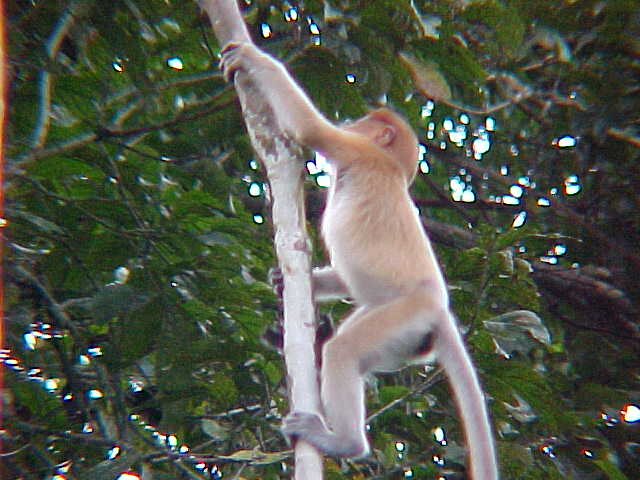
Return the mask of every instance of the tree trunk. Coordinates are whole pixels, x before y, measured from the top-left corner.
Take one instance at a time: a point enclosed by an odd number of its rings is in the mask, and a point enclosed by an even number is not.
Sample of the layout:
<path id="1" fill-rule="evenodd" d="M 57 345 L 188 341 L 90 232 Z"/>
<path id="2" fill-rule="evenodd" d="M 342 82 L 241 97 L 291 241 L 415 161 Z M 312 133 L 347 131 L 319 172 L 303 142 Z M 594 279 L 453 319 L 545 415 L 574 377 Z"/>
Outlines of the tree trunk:
<path id="1" fill-rule="evenodd" d="M 244 117 L 253 147 L 266 169 L 269 182 L 272 202 L 272 214 L 275 233 L 274 243 L 278 260 L 284 279 L 284 352 L 288 379 L 290 408 L 311 412 L 319 412 L 319 387 L 316 374 L 316 361 L 314 352 L 315 332 L 315 314 L 312 298 L 310 274 L 310 243 L 305 226 L 306 221 L 303 197 L 302 169 L 304 162 L 301 148 L 279 130 L 277 122 L 269 105 L 264 102 L 252 81 L 240 70 L 235 76 L 235 85 L 242 107 Z M 229 41 L 252 42 L 235 0 L 201 0 L 200 4 L 207 12 L 220 46 L 225 46 Z M 322 456 L 314 449 L 303 441 L 295 444 L 295 478 L 299 480 L 318 480 L 322 478 Z"/>

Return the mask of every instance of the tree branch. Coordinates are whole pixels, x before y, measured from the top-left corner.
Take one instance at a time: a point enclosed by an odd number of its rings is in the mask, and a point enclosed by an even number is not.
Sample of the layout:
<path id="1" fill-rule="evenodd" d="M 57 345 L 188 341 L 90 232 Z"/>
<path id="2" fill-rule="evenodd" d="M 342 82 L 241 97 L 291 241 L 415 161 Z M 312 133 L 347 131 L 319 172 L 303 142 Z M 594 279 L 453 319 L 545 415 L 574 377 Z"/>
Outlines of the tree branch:
<path id="1" fill-rule="evenodd" d="M 624 246 L 612 239 L 595 225 L 577 213 L 564 202 L 557 197 L 550 196 L 548 199 L 550 203 L 550 208 L 555 208 L 559 215 L 566 217 L 573 223 L 580 226 L 596 239 L 608 248 L 618 253 L 624 258 L 635 265 L 635 267 L 640 268 L 640 255 Z M 433 143 L 431 146 L 435 156 L 445 156 L 448 162 L 464 168 L 480 178 L 485 177 L 505 186 L 509 187 L 517 183 L 517 179 L 507 175 L 501 175 L 492 169 L 484 167 L 476 162 L 465 159 L 461 154 L 451 151 L 438 149 Z"/>
<path id="2" fill-rule="evenodd" d="M 37 120 L 32 134 L 31 147 L 34 149 L 40 149 L 45 143 L 49 130 L 51 115 L 51 94 L 53 79 L 50 70 L 52 64 L 54 63 L 62 42 L 70 30 L 77 17 L 87 12 L 92 3 L 85 0 L 77 0 L 69 4 L 69 5 L 63 14 L 59 19 L 53 32 L 47 40 L 45 44 L 47 59 L 47 63 L 41 71 L 38 82 L 39 96 Z"/>
<path id="3" fill-rule="evenodd" d="M 56 320 L 56 327 L 69 329 L 75 337 L 78 333 L 76 326 L 61 306 L 45 286 L 31 273 L 19 265 L 14 265 L 10 271 L 10 275 L 14 276 L 16 280 L 29 286 L 33 291 L 37 293 L 47 307 L 52 318 Z"/>
<path id="4" fill-rule="evenodd" d="M 631 134 L 618 128 L 613 127 L 608 129 L 606 133 L 610 136 L 619 140 L 627 142 L 636 147 L 640 148 L 640 137 Z"/>
<path id="5" fill-rule="evenodd" d="M 86 132 L 46 148 L 31 148 L 26 152 L 12 159 L 8 159 L 9 173 L 18 173 L 31 162 L 77 149 L 92 143 L 104 137 L 124 137 L 141 133 L 145 133 L 181 123 L 186 123 L 214 112 L 227 105 L 226 101 L 189 114 L 182 112 L 172 119 L 152 125 L 129 129 L 113 129 L 121 124 L 135 111 L 130 107 L 137 105 L 137 101 L 133 101 L 115 115 L 110 125 L 91 132 Z M 217 72 L 205 72 L 174 80 L 159 83 L 153 87 L 155 91 L 163 91 L 167 89 L 195 84 L 220 78 L 221 74 Z M 108 108 L 117 102 L 125 101 L 131 96 L 140 92 L 136 87 L 127 87 L 109 96 L 96 109 L 101 110 Z M 204 105 L 219 100 L 222 96 L 223 92 L 198 103 Z"/>
<path id="6" fill-rule="evenodd" d="M 301 148 L 280 131 L 271 107 L 263 101 L 249 77 L 240 70 L 235 76 L 235 84 L 253 147 L 265 166 L 271 189 L 273 204 L 272 209 L 276 252 L 284 280 L 284 353 L 288 376 L 291 408 L 318 413 L 320 406 L 314 349 L 315 337 L 315 313 L 313 304 L 310 277 L 310 241 L 307 233 L 302 184 L 302 168 L 304 164 Z M 252 42 L 235 0 L 200 0 L 200 4 L 208 14 L 220 46 L 231 41 Z M 322 459 L 319 453 L 305 442 L 297 441 L 295 447 L 295 478 L 299 480 L 318 480 L 322 478 Z"/>
<path id="7" fill-rule="evenodd" d="M 629 340 L 637 349 L 640 341 L 640 330 L 637 325 L 637 308 L 626 293 L 617 288 L 596 268 L 568 268 L 564 266 L 552 265 L 537 261 L 532 263 L 532 278 L 548 302 L 553 305 L 559 298 L 577 312 L 583 314 L 584 321 L 580 328 L 594 329 Z M 423 218 L 422 221 L 432 240 L 437 243 L 464 249 L 472 248 L 477 242 L 475 237 L 471 232 L 433 220 Z"/>

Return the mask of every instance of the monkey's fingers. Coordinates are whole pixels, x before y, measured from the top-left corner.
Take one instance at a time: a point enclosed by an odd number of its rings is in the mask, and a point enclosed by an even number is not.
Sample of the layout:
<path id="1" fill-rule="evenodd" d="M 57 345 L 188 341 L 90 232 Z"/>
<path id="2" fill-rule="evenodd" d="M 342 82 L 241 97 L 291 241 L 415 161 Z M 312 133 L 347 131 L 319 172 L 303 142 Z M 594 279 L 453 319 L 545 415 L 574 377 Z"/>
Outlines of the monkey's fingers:
<path id="1" fill-rule="evenodd" d="M 228 82 L 233 81 L 234 74 L 241 68 L 240 59 L 236 56 L 231 53 L 227 53 L 220 61 L 219 67 L 222 71 L 224 79 Z"/>
<path id="2" fill-rule="evenodd" d="M 225 45 L 221 50 L 221 59 L 219 63 L 219 67 L 222 71 L 224 77 L 227 82 L 233 81 L 234 74 L 240 69 L 242 68 L 242 55 L 241 48 L 243 44 L 240 42 L 234 42 L 232 41 Z"/>
<path id="3" fill-rule="evenodd" d="M 243 42 L 231 41 L 222 47 L 221 51 L 221 55 L 224 55 L 229 52 L 238 48 L 242 43 Z"/>

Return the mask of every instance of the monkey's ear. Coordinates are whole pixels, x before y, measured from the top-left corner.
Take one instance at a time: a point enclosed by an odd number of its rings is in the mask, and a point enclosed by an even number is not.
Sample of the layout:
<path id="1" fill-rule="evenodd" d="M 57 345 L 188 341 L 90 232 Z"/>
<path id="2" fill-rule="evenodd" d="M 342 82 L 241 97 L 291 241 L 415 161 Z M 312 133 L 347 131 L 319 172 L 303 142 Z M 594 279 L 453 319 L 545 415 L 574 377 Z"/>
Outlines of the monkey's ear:
<path id="1" fill-rule="evenodd" d="M 394 127 L 390 125 L 384 125 L 376 134 L 374 140 L 378 145 L 382 147 L 386 147 L 390 145 L 394 140 L 396 135 L 396 131 Z"/>

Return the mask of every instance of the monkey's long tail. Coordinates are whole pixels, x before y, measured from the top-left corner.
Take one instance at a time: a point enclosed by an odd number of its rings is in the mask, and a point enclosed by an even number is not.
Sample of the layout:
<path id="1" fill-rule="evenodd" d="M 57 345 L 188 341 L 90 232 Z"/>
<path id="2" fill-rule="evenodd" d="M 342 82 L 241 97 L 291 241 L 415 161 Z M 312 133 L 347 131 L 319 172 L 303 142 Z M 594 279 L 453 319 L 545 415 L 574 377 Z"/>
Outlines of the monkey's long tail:
<path id="1" fill-rule="evenodd" d="M 472 476 L 473 480 L 498 480 L 498 471 L 493 436 L 489 422 L 488 413 L 484 396 L 475 370 L 465 347 L 455 319 L 451 316 L 447 321 L 438 322 L 438 334 L 440 342 L 436 339 L 435 343 L 437 356 L 447 375 L 453 390 L 457 405 L 462 417 L 469 454 Z"/>

